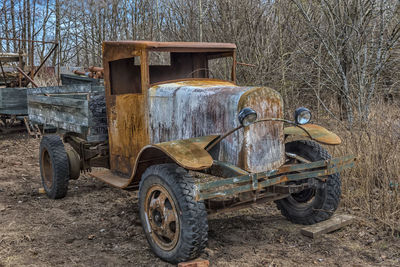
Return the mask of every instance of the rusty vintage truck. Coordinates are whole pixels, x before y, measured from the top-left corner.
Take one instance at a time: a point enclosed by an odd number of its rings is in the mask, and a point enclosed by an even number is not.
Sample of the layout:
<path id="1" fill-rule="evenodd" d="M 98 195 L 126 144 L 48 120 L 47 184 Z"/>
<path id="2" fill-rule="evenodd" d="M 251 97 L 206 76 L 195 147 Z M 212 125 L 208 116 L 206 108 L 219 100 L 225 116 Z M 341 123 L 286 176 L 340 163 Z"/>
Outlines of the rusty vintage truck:
<path id="1" fill-rule="evenodd" d="M 156 255 L 165 261 L 176 263 L 198 257 L 206 246 L 208 235 L 207 214 L 234 210 L 273 200 L 285 217 L 295 223 L 312 224 L 328 219 L 338 206 L 341 193 L 340 171 L 353 166 L 355 159 L 352 155 L 332 158 L 321 145 L 338 145 L 342 142 L 337 135 L 320 126 L 309 123 L 312 114 L 304 107 L 295 110 L 293 118 L 284 118 L 283 103 L 280 94 L 271 88 L 242 86 L 236 85 L 236 48 L 235 44 L 133 41 L 103 42 L 104 89 L 93 85 L 76 85 L 72 88 L 35 88 L 27 95 L 30 120 L 57 127 L 59 135 L 46 135 L 41 139 L 39 159 L 43 186 L 48 197 L 55 199 L 66 197 L 69 182 L 85 172 L 112 186 L 128 190 L 138 190 L 141 222 L 149 244 Z M 153 63 L 154 58 L 163 59 L 160 63 Z M 289 143 L 288 137 L 296 140 Z"/>

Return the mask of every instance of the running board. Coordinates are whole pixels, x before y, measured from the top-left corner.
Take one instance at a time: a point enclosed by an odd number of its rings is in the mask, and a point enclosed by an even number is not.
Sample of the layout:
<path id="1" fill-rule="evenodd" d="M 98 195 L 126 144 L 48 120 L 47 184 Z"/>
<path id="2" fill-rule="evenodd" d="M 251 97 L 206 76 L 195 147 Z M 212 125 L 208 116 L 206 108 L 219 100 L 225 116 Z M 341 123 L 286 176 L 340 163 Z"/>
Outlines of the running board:
<path id="1" fill-rule="evenodd" d="M 131 181 L 132 180 L 128 178 L 113 172 L 111 170 L 107 169 L 103 169 L 99 170 L 96 170 L 89 173 L 89 175 L 106 183 L 114 187 L 121 188 L 128 190 L 134 190 L 138 189 L 138 185 L 130 185 Z"/>

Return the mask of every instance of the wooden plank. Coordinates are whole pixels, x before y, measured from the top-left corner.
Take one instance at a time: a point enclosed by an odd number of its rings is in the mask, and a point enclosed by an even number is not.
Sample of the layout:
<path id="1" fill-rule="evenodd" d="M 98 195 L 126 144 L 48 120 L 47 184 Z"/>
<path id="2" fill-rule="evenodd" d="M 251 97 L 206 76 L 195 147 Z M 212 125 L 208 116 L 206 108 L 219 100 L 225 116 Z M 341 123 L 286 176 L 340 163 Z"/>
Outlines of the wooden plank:
<path id="1" fill-rule="evenodd" d="M 39 87 L 34 81 L 31 77 L 27 76 L 29 75 L 25 73 L 21 68 L 17 67 L 16 66 L 17 71 L 25 77 L 26 80 L 27 78 L 28 82 L 24 84 L 26 85 L 24 86 L 28 86 L 29 82 L 36 88 Z"/>
<path id="2" fill-rule="evenodd" d="M 30 95 L 28 98 L 29 103 L 30 102 L 36 102 L 50 105 L 55 106 L 76 107 L 87 109 L 87 104 L 88 106 L 87 100 L 79 99 L 64 97 L 58 97 L 52 96 L 54 97 L 40 96 L 34 96 Z"/>
<path id="3" fill-rule="evenodd" d="M 209 261 L 207 260 L 201 259 L 197 259 L 187 262 L 182 262 L 178 264 L 178 267 L 208 267 L 209 265 Z"/>
<path id="4" fill-rule="evenodd" d="M 13 115 L 24 116 L 28 114 L 28 110 L 26 109 L 10 109 L 12 108 L 2 109 L 0 107 L 0 115 L 9 115 L 9 116 Z"/>
<path id="5" fill-rule="evenodd" d="M 322 235 L 339 229 L 350 224 L 354 222 L 354 217 L 350 215 L 340 214 L 342 215 L 335 215 L 333 216 L 329 219 L 325 221 L 312 225 L 302 228 L 301 231 L 302 234 L 309 237 L 314 238 L 320 237 Z"/>
<path id="6" fill-rule="evenodd" d="M 43 117 L 38 116 L 34 114 L 29 113 L 29 120 L 37 124 L 55 127 L 56 128 L 62 129 L 69 132 L 81 133 L 85 135 L 87 134 L 88 128 L 84 126 L 71 123 L 69 123 L 61 121 L 56 121 L 54 120 L 49 123 L 48 122 L 47 116 Z"/>
<path id="7" fill-rule="evenodd" d="M 29 88 L 28 93 L 28 95 L 35 95 L 56 94 L 70 94 L 72 95 L 78 93 L 90 93 L 97 92 L 105 94 L 104 93 L 104 87 L 102 86 L 91 86 L 91 84 L 74 84 L 76 85 L 60 86 L 43 87 L 35 88 Z"/>
<path id="8" fill-rule="evenodd" d="M 40 117 L 44 117 L 48 123 L 45 124 L 50 124 L 54 121 L 61 121 L 65 122 L 72 123 L 84 126 L 89 126 L 89 117 L 86 110 L 82 108 L 74 108 L 70 107 L 62 109 L 57 109 L 57 106 L 45 105 L 35 105 L 31 102 L 28 109 L 29 111 L 29 115 L 36 115 Z"/>

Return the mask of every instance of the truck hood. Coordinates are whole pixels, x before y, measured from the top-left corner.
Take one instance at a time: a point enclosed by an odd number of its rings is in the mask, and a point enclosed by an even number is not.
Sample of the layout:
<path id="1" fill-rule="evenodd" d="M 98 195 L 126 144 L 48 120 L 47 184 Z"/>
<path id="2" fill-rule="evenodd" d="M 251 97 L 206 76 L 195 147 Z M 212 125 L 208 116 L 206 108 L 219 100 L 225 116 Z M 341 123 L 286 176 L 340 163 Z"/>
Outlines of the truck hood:
<path id="1" fill-rule="evenodd" d="M 221 134 L 239 125 L 237 118 L 238 112 L 245 107 L 252 107 L 258 114 L 259 118 L 281 118 L 283 114 L 282 100 L 280 94 L 268 87 L 241 87 L 230 82 L 215 80 L 205 80 L 201 79 L 167 83 L 150 87 L 148 96 L 149 114 L 149 130 L 150 142 L 154 144 L 180 139 L 186 139 L 203 136 Z M 279 167 L 284 161 L 283 126 L 282 122 L 266 122 L 247 127 L 236 132 L 222 141 L 220 145 L 218 154 L 216 159 L 228 162 L 251 172 L 255 172 Z"/>

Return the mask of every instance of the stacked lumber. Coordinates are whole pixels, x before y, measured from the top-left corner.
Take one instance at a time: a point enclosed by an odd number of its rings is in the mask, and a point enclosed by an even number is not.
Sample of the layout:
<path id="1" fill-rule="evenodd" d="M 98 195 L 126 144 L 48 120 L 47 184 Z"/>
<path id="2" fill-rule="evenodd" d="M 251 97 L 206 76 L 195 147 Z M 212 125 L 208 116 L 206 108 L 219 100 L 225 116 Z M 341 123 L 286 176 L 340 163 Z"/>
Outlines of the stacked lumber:
<path id="1" fill-rule="evenodd" d="M 25 56 L 24 54 L 14 53 L 0 53 L 0 61 L 4 63 L 7 62 L 19 62 L 20 58 L 20 57 Z"/>

